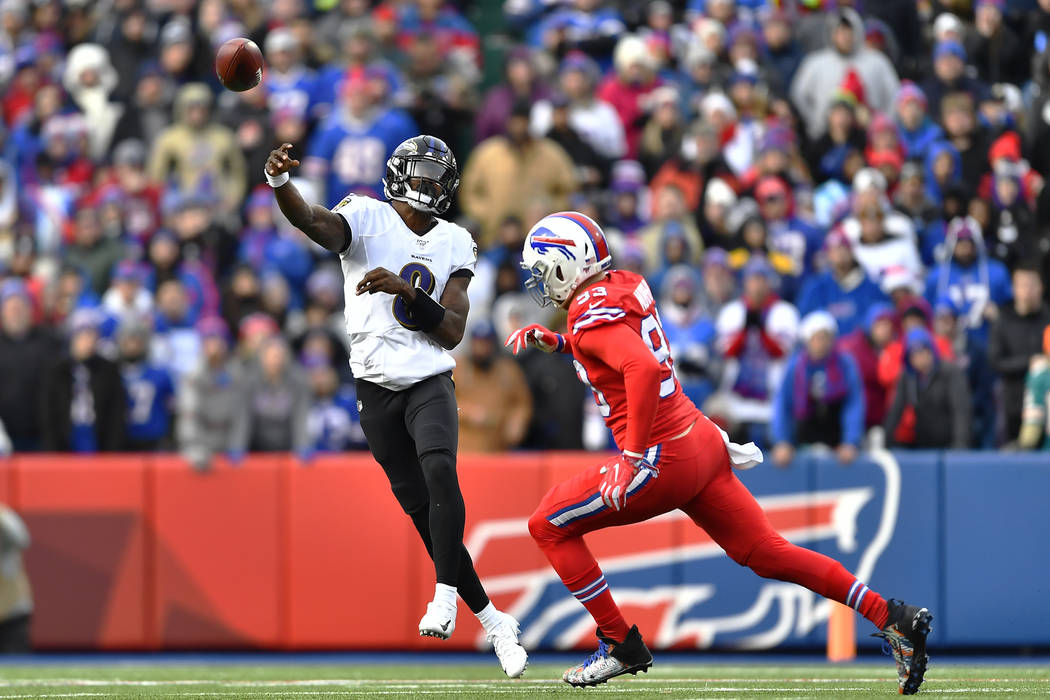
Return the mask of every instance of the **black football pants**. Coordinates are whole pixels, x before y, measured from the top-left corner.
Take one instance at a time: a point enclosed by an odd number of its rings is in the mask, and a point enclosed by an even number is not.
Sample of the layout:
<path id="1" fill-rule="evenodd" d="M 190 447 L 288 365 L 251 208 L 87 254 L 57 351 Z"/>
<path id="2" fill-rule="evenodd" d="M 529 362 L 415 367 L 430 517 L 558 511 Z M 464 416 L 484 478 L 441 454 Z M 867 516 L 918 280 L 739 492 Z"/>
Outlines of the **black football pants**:
<path id="1" fill-rule="evenodd" d="M 458 413 L 451 373 L 447 372 L 424 380 L 404 390 L 394 391 L 363 380 L 357 382 L 361 424 L 373 456 L 385 471 L 394 494 L 405 513 L 409 515 L 435 565 L 436 582 L 455 587 L 474 613 L 481 611 L 489 602 L 463 542 L 465 510 L 456 472 L 456 461 L 458 438 Z"/>

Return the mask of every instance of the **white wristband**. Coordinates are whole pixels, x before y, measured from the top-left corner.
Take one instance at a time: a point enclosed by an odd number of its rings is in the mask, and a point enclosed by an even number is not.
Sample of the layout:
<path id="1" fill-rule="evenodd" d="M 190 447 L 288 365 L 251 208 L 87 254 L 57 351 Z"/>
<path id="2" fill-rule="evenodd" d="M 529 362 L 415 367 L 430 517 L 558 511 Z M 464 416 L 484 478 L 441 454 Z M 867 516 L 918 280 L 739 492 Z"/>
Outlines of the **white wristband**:
<path id="1" fill-rule="evenodd" d="M 267 182 L 270 187 L 275 189 L 284 185 L 290 180 L 290 175 L 287 171 L 275 177 L 270 175 L 264 168 L 264 174 Z"/>

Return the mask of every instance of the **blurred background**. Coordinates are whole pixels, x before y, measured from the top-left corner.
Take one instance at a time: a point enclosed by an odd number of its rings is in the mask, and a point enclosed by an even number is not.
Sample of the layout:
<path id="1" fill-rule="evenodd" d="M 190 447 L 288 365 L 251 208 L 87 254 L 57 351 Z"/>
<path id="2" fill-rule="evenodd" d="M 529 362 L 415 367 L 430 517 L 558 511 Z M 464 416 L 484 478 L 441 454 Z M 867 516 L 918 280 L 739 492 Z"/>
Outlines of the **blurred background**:
<path id="1" fill-rule="evenodd" d="M 656 295 L 682 389 L 737 439 L 763 445 L 769 464 L 744 481 L 773 505 L 792 493 L 807 505 L 777 522 L 883 584 L 920 590 L 951 613 L 936 626 L 945 643 L 983 646 L 1050 645 L 1045 583 L 1015 594 L 1010 575 L 1047 558 L 1048 509 L 1034 500 L 1050 487 L 1050 307 L 1047 302 L 1050 243 L 1050 0 L 619 0 L 383 0 L 1 0 L 0 28 L 0 500 L 12 506 L 3 516 L 3 606 L 14 645 L 46 647 L 406 647 L 428 574 L 419 552 L 383 544 L 411 536 L 363 442 L 343 327 L 343 282 L 338 262 L 285 222 L 262 175 L 268 151 L 286 141 L 303 164 L 293 179 L 309 200 L 332 207 L 350 191 L 381 198 L 385 159 L 401 140 L 422 132 L 445 139 L 457 155 L 463 181 L 449 217 L 468 228 L 480 246 L 466 339 L 455 352 L 469 545 L 475 555 L 528 514 L 548 485 L 594 457 L 564 451 L 609 450 L 612 439 L 567 356 L 503 351 L 505 335 L 525 323 L 563 324 L 524 295 L 520 244 L 535 221 L 553 211 L 575 208 L 599 222 L 611 242 L 615 266 L 644 274 Z M 673 523 L 631 542 L 653 565 L 623 564 L 621 589 L 671 591 L 645 614 L 678 616 L 665 646 L 819 644 L 827 608 L 791 589 L 740 591 L 736 573 Z M 531 542 L 509 536 L 507 552 L 479 560 L 485 580 L 520 609 L 534 646 L 573 646 L 572 619 L 530 628 L 559 599 Z M 261 85 L 242 94 L 223 91 L 213 72 L 214 49 L 239 35 L 256 41 L 268 62 Z M 339 620 L 340 595 L 351 586 L 395 602 L 406 624 L 375 616 L 360 639 Z M 1010 600 L 999 630 L 972 635 L 985 610 L 972 596 L 1002 589 Z M 684 624 L 749 610 L 766 610 L 745 632 Z M 713 579 L 743 598 L 704 609 L 689 584 Z M 983 576 L 970 579 L 974 551 L 987 552 Z M 365 561 L 389 578 L 360 581 Z"/>

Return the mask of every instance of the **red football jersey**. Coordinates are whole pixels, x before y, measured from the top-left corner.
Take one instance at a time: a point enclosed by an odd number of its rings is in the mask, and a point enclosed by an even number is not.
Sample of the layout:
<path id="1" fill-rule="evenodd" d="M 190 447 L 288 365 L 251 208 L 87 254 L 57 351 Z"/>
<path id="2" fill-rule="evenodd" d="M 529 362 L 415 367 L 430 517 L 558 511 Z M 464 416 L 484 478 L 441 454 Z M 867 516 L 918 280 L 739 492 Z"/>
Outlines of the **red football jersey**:
<path id="1" fill-rule="evenodd" d="M 574 357 L 574 364 L 580 379 L 591 387 L 596 402 L 620 449 L 639 452 L 682 433 L 700 416 L 699 411 L 682 390 L 675 375 L 668 345 L 651 290 L 643 277 L 631 272 L 612 270 L 604 281 L 591 286 L 576 296 L 568 310 L 568 338 Z M 659 396 L 649 389 L 657 376 L 659 381 Z M 629 396 L 632 400 L 630 415 L 627 408 Z"/>

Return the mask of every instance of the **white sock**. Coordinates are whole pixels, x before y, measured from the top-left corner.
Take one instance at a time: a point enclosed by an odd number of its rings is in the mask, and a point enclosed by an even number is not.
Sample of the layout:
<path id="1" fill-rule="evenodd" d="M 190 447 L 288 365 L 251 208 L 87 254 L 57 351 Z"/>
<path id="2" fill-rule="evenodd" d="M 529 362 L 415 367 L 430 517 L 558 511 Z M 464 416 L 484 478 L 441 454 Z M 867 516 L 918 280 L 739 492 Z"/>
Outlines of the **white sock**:
<path id="1" fill-rule="evenodd" d="M 483 610 L 475 614 L 477 618 L 487 633 L 502 622 L 502 618 L 498 613 L 498 611 L 490 601 Z"/>
<path id="2" fill-rule="evenodd" d="M 437 583 L 435 589 L 434 602 L 456 610 L 457 604 L 457 588 L 445 584 Z"/>

